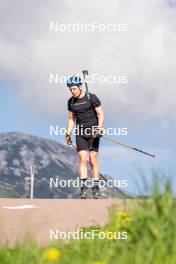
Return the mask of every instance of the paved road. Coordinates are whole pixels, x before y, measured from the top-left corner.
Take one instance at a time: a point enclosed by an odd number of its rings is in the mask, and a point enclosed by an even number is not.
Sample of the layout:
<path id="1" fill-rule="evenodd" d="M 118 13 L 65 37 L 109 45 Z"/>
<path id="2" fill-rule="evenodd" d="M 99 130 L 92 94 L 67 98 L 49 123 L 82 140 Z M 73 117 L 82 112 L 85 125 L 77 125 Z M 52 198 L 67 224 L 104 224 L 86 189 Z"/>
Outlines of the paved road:
<path id="1" fill-rule="evenodd" d="M 92 225 L 104 225 L 108 220 L 108 209 L 112 204 L 116 204 L 117 210 L 121 210 L 124 206 L 124 204 L 128 200 L 114 200 L 110 199 L 92 200 L 76 200 L 68 199 L 61 200 L 37 199 L 33 200 L 25 199 L 0 199 L 0 242 L 12 244 L 17 241 L 25 240 L 28 235 L 30 235 L 37 240 L 39 244 L 44 244 L 54 240 L 50 240 L 50 230 L 57 230 L 66 232 L 71 231 L 75 231 L 80 228 Z"/>

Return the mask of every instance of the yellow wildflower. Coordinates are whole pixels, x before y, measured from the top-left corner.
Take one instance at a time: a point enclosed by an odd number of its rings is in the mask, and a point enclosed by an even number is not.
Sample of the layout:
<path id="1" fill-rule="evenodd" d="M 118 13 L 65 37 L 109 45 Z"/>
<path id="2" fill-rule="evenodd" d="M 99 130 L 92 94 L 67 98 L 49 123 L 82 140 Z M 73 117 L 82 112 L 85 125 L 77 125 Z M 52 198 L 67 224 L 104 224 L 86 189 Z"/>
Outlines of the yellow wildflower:
<path id="1" fill-rule="evenodd" d="M 117 214 L 117 216 L 123 219 L 127 218 L 129 216 L 123 211 L 119 211 Z"/>
<path id="2" fill-rule="evenodd" d="M 54 247 L 52 247 L 50 248 L 44 252 L 44 258 L 48 260 L 49 261 L 54 261 L 52 262 L 57 261 L 59 260 L 61 255 L 60 251 L 56 248 Z"/>
<path id="3" fill-rule="evenodd" d="M 130 224 L 132 221 L 133 220 L 129 217 L 127 217 L 126 216 L 125 221 Z"/>
<path id="4" fill-rule="evenodd" d="M 107 231 L 107 235 L 106 233 L 108 239 L 114 239 L 114 233 L 110 231 L 108 233 Z"/>
<path id="5" fill-rule="evenodd" d="M 114 232 L 108 230 L 104 230 L 106 231 L 102 231 L 106 234 L 107 239 L 114 239 Z"/>

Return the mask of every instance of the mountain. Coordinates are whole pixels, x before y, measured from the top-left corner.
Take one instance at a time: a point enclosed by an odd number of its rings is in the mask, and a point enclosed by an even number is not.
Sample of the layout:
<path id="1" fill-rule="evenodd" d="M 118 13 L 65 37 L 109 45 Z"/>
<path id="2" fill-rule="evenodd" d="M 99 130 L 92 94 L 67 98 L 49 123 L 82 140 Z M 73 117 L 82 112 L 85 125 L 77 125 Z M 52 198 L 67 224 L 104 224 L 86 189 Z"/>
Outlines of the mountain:
<path id="1" fill-rule="evenodd" d="M 79 198 L 79 189 L 72 186 L 63 188 L 60 187 L 50 186 L 51 183 L 56 183 L 57 179 L 63 185 L 65 181 L 71 180 L 75 182 L 78 177 L 77 166 L 78 168 L 78 156 L 75 150 L 70 147 L 52 140 L 17 132 L 12 132 L 8 133 L 0 133 L 0 197 L 9 197 L 24 198 L 29 197 L 30 188 L 29 187 L 29 181 L 26 179 L 30 177 L 31 166 L 33 167 L 35 172 L 34 191 L 34 198 Z M 101 189 L 103 198 L 109 197 L 128 197 L 128 194 L 116 188 L 108 188 L 106 187 Z M 107 179 L 107 177 L 102 175 L 103 178 Z"/>

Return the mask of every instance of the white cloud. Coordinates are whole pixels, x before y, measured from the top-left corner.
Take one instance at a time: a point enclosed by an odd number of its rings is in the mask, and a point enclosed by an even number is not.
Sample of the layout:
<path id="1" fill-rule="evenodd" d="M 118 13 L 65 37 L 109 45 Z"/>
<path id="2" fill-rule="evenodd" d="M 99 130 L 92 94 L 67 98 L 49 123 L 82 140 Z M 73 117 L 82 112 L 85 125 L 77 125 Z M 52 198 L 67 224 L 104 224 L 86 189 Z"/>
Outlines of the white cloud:
<path id="1" fill-rule="evenodd" d="M 102 98 L 106 112 L 111 113 L 118 111 L 119 115 L 123 115 L 126 120 L 137 118 L 147 121 L 157 118 L 158 121 L 166 118 L 176 110 L 175 102 L 176 92 L 175 88 L 176 78 L 175 70 L 176 66 L 176 9 L 167 4 L 164 0 L 119 1 L 113 0 L 106 2 L 98 0 L 85 1 L 77 0 L 76 5 L 74 0 L 44 2 L 40 0 L 27 2 L 16 0 L 12 2 L 8 0 L 0 5 L 0 21 L 1 25 L 0 44 L 0 67 L 2 78 L 10 82 L 18 104 L 23 110 L 30 111 L 33 116 L 41 115 L 58 116 L 61 120 L 66 109 L 66 101 L 69 95 L 64 85 L 53 86 L 48 84 L 49 72 L 55 72 L 68 75 L 87 67 L 91 73 L 115 74 L 128 72 L 129 85 L 99 85 L 90 88 Z M 128 33 L 99 32 L 95 33 L 68 32 L 64 33 L 49 33 L 49 21 L 58 21 L 62 23 L 73 23 L 79 20 L 87 22 L 98 21 L 105 23 L 128 23 Z"/>

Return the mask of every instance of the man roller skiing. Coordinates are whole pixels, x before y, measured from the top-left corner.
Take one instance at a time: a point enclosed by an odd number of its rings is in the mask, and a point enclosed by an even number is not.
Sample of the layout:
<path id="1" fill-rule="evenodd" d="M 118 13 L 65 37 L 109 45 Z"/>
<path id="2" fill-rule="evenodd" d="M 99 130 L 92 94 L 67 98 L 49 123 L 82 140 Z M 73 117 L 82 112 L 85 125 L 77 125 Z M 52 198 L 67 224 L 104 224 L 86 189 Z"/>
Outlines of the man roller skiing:
<path id="1" fill-rule="evenodd" d="M 78 76 L 73 76 L 68 78 L 67 82 L 67 86 L 69 87 L 72 97 L 68 101 L 68 112 L 69 110 L 68 119 L 66 137 L 66 144 L 72 144 L 71 137 L 71 132 L 74 127 L 75 122 L 77 130 L 76 139 L 76 144 L 77 150 L 79 154 L 79 171 L 81 186 L 81 192 L 80 194 L 82 199 L 86 199 L 87 189 L 86 182 L 88 174 L 87 169 L 89 159 L 91 165 L 92 187 L 92 193 L 94 198 L 96 199 L 100 196 L 99 187 L 99 168 L 97 159 L 99 147 L 100 138 L 103 126 L 104 120 L 104 115 L 100 101 L 95 94 L 92 94 L 83 90 L 81 78 Z"/>

